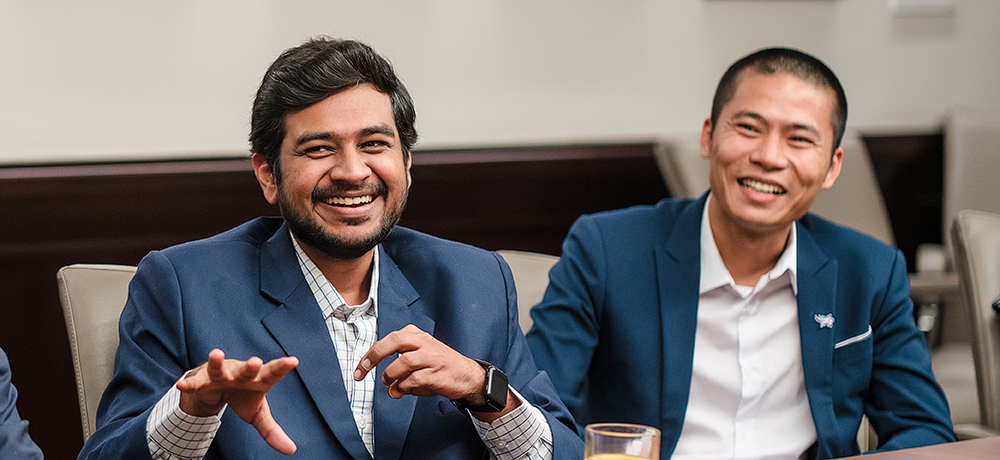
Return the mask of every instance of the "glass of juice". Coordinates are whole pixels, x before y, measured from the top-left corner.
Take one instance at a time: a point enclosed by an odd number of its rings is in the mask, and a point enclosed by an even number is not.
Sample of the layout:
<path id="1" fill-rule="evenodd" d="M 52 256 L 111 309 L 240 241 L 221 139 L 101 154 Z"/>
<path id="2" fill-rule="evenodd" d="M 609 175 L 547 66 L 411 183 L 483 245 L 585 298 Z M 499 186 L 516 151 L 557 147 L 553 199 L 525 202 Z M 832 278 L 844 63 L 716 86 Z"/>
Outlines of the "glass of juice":
<path id="1" fill-rule="evenodd" d="M 587 425 L 585 429 L 585 460 L 634 460 L 638 459 L 653 460 L 660 460 L 660 431 L 655 428 L 642 425 L 623 423 L 597 423 Z"/>

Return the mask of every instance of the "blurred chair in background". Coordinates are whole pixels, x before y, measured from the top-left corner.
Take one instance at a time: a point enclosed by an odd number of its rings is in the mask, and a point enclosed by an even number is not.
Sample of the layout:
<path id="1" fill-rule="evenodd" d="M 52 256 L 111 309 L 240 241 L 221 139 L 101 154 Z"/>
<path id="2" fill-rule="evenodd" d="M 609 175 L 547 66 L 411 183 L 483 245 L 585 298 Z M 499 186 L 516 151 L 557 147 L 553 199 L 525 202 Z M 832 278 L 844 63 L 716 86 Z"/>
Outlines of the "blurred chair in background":
<path id="1" fill-rule="evenodd" d="M 513 275 L 517 291 L 519 322 L 523 333 L 527 333 L 533 322 L 529 313 L 531 308 L 541 301 L 549 282 L 548 275 L 549 270 L 560 258 L 552 255 L 531 252 L 511 250 L 499 250 L 498 252 L 503 257 L 510 267 Z"/>
<path id="2" fill-rule="evenodd" d="M 1000 313 L 995 306 L 1000 295 L 1000 215 L 974 210 L 964 210 L 958 212 L 951 229 L 949 243 L 960 282 L 960 287 L 970 318 L 972 346 L 979 403 L 980 426 L 956 426 L 956 433 L 970 437 L 990 435 L 1000 435 Z"/>
<path id="3" fill-rule="evenodd" d="M 961 210 L 976 210 L 1000 214 L 1000 184 L 998 184 L 998 172 L 1000 172 L 1000 114 L 969 110 L 954 110 L 946 120 L 944 132 L 945 150 L 943 228 L 947 231 L 948 226 L 952 224 Z"/>
<path id="4" fill-rule="evenodd" d="M 56 273 L 71 351 L 76 379 L 84 441 L 96 430 L 96 414 L 102 393 L 112 377 L 115 355 L 118 344 L 118 321 L 128 296 L 128 285 L 136 269 L 132 266 L 90 264 L 77 264 L 63 267 Z"/>

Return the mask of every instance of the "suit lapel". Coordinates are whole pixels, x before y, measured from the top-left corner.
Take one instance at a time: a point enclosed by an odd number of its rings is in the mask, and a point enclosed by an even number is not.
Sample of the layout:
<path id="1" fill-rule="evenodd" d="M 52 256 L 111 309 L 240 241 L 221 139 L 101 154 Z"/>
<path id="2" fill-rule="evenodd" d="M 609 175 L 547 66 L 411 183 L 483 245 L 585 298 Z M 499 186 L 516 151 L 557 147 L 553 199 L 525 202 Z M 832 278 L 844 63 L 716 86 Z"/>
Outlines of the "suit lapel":
<path id="1" fill-rule="evenodd" d="M 380 339 L 389 333 L 401 329 L 410 323 L 426 332 L 433 335 L 435 324 L 433 320 L 419 312 L 416 305 L 419 295 L 380 244 L 380 277 L 378 291 L 378 335 Z M 376 442 L 375 451 L 377 460 L 399 460 L 413 417 L 414 411 L 418 398 L 414 396 L 405 396 L 397 400 L 388 396 L 387 389 L 381 382 L 381 376 L 385 369 L 396 357 L 391 357 L 382 361 L 377 367 L 374 408 L 375 434 Z"/>
<path id="2" fill-rule="evenodd" d="M 680 434 L 690 391 L 697 313 L 700 270 L 700 231 L 701 215 L 707 194 L 699 200 L 688 203 L 678 216 L 673 230 L 664 244 L 655 249 L 655 258 L 663 342 L 663 355 L 661 413 L 665 414 L 662 421 L 665 432 L 673 435 L 672 439 L 665 439 L 664 443 L 675 444 Z"/>
<path id="3" fill-rule="evenodd" d="M 805 228 L 797 221 L 797 239 L 798 291 L 797 298 L 800 335 L 805 384 L 813 418 L 820 440 L 825 437 L 822 431 L 827 428 L 834 429 L 837 425 L 832 409 L 832 356 L 834 345 L 834 330 L 836 323 L 837 261 L 828 258 Z M 830 315 L 834 320 L 833 327 L 821 327 L 816 315 Z"/>
<path id="4" fill-rule="evenodd" d="M 338 360 L 325 322 L 312 292 L 301 273 L 287 229 L 283 226 L 273 237 L 262 245 L 260 283 L 262 293 L 281 305 L 263 319 L 262 323 L 280 345 L 287 355 L 299 357 L 300 364 L 294 371 L 303 382 L 311 398 L 323 416 L 324 420 L 345 449 L 357 460 L 362 460 L 371 458 L 360 436 L 349 403 Z"/>

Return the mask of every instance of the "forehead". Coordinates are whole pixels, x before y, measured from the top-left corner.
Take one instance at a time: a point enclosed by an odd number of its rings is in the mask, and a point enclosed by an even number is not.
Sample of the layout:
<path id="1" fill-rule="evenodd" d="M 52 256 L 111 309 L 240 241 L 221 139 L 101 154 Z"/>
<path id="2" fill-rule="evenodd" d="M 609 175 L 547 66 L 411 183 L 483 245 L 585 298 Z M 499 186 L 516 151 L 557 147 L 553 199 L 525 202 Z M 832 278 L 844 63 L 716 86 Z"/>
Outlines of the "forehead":
<path id="1" fill-rule="evenodd" d="M 394 119 L 391 102 L 388 95 L 379 91 L 372 85 L 367 83 L 342 90 L 304 109 L 289 113 L 285 118 L 286 138 L 294 138 L 305 132 L 328 132 L 340 135 L 347 135 L 377 126 L 385 125 L 395 131 Z"/>
<path id="2" fill-rule="evenodd" d="M 832 129 L 832 119 L 836 104 L 836 95 L 832 88 L 821 86 L 786 72 L 779 72 L 772 74 L 765 74 L 751 68 L 745 70 L 738 76 L 732 97 L 722 108 L 722 117 L 730 117 L 737 114 L 752 112 L 769 119 L 777 121 L 786 120 L 799 123 L 808 121 L 820 129 Z"/>

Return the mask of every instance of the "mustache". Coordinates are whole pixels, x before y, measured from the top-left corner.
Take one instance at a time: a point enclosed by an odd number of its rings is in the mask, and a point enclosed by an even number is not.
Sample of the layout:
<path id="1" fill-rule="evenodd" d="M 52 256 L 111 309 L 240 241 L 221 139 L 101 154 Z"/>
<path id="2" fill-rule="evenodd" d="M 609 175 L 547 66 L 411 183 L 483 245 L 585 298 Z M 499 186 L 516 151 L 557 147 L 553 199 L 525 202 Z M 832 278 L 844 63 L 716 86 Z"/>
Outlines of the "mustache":
<path id="1" fill-rule="evenodd" d="M 378 181 L 368 181 L 357 184 L 353 184 L 338 182 L 328 186 L 314 188 L 312 192 L 312 199 L 315 201 L 324 201 L 330 198 L 347 194 L 375 195 L 377 196 L 386 197 L 388 193 L 388 189 L 385 183 Z"/>

